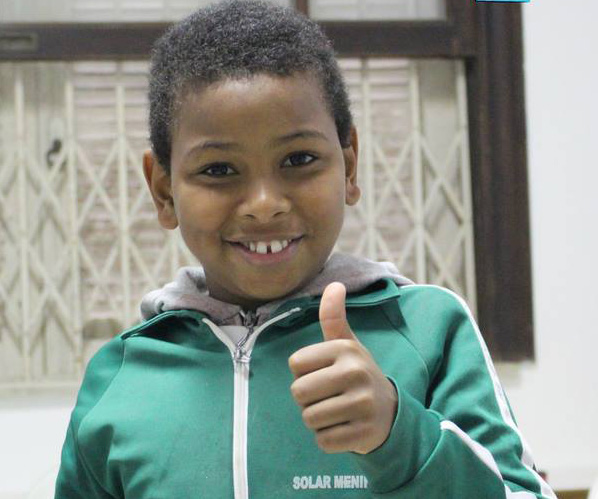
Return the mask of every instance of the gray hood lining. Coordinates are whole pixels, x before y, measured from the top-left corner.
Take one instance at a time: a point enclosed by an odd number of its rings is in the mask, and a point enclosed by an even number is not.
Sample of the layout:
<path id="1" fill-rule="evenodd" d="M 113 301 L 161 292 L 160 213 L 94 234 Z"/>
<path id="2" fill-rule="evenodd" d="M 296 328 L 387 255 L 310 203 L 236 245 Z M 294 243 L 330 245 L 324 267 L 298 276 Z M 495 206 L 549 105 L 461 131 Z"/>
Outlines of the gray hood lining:
<path id="1" fill-rule="evenodd" d="M 182 267 L 177 273 L 174 281 L 157 290 L 148 293 L 142 300 L 141 307 L 142 319 L 147 320 L 165 311 L 186 309 L 199 311 L 208 315 L 218 325 L 241 325 L 244 311 L 241 306 L 221 301 L 210 296 L 207 288 L 204 270 L 200 265 L 196 267 Z M 320 273 L 298 292 L 267 303 L 257 308 L 258 326 L 269 318 L 270 314 L 285 301 L 302 297 L 321 295 L 328 284 L 336 281 L 344 284 L 349 294 L 360 291 L 382 278 L 391 278 L 398 286 L 413 284 L 411 280 L 401 275 L 392 262 L 378 262 L 344 253 L 336 252 L 330 256 Z"/>

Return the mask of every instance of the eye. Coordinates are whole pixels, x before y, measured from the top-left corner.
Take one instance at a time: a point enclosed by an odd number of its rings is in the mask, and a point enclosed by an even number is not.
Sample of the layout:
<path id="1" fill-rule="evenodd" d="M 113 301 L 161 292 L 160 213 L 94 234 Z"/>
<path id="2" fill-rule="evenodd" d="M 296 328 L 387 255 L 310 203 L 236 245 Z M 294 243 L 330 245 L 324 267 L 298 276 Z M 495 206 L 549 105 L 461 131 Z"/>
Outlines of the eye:
<path id="1" fill-rule="evenodd" d="M 311 163 L 318 158 L 312 154 L 305 152 L 300 152 L 298 153 L 293 153 L 284 161 L 283 166 L 293 166 L 291 167 L 307 165 Z"/>
<path id="2" fill-rule="evenodd" d="M 201 171 L 200 174 L 205 175 L 209 177 L 221 177 L 230 176 L 230 174 L 227 174 L 227 169 L 228 169 L 234 172 L 230 166 L 226 163 L 213 163 L 206 168 Z"/>

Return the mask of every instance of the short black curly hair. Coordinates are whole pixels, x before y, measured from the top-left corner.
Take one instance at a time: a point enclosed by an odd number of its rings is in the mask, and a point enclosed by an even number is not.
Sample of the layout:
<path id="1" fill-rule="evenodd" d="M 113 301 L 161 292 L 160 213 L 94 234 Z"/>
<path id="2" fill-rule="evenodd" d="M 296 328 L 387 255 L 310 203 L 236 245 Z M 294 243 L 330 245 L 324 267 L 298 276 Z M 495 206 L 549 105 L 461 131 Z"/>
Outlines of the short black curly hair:
<path id="1" fill-rule="evenodd" d="M 149 81 L 149 116 L 150 140 L 153 151 L 160 164 L 169 174 L 173 131 L 180 101 L 189 89 L 196 90 L 226 78 L 245 78 L 257 74 L 288 76 L 302 72 L 309 72 L 317 76 L 322 86 L 323 97 L 335 122 L 340 143 L 344 147 L 349 146 L 350 130 L 353 122 L 346 87 L 331 44 L 318 25 L 296 11 L 259 0 L 233 0 L 221 2 L 199 10 L 171 27 L 155 44 L 152 51 Z"/>

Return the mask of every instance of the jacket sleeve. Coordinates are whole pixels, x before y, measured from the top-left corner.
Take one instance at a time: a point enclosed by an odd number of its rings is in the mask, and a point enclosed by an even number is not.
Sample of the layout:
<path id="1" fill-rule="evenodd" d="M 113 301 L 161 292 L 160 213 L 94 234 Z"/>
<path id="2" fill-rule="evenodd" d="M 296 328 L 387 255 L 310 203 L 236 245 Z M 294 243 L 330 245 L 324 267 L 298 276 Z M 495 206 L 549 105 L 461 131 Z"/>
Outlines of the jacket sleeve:
<path id="1" fill-rule="evenodd" d="M 76 405 L 72 413 L 61 455 L 61 462 L 55 489 L 55 499 L 113 499 L 118 496 L 110 492 L 101 477 L 106 476 L 105 470 L 94 469 L 89 465 L 81 448 L 78 437 L 80 427 L 85 418 L 89 414 L 105 392 L 118 372 L 122 361 L 122 340 L 118 337 L 105 345 L 92 359 L 88 365 L 84 379 L 79 392 Z"/>
<path id="2" fill-rule="evenodd" d="M 399 400 L 396 418 L 388 438 L 382 446 L 366 455 L 356 457 L 365 472 L 375 497 L 402 498 L 424 497 L 432 499 L 527 498 L 557 498 L 535 470 L 529 450 L 518 429 L 480 332 L 469 310 L 461 298 L 449 291 L 435 286 L 410 286 L 401 306 L 402 325 L 399 329 L 416 348 L 426 363 L 429 378 L 425 403 L 415 399 L 393 379 Z"/>

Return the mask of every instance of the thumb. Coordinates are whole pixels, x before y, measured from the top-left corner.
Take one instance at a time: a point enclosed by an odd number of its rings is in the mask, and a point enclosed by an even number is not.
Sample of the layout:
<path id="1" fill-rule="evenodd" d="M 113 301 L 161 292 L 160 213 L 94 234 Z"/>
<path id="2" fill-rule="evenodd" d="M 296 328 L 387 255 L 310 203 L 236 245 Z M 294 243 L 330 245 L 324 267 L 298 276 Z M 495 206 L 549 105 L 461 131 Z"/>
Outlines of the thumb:
<path id="1" fill-rule="evenodd" d="M 319 318 L 323 334 L 324 340 L 327 341 L 338 339 L 357 339 L 353 333 L 347 320 L 345 306 L 346 288 L 341 282 L 332 282 L 325 289 L 321 299 L 319 311 Z"/>

